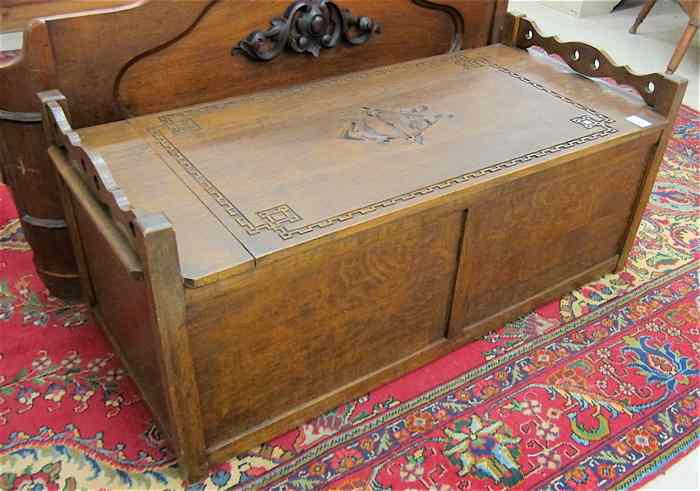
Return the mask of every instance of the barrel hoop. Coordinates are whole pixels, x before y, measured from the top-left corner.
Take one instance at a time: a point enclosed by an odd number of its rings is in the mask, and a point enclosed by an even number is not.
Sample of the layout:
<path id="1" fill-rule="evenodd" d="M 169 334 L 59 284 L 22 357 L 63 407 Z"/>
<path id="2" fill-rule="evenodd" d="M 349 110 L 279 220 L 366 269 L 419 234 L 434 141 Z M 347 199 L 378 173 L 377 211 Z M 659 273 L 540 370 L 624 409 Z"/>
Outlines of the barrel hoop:
<path id="1" fill-rule="evenodd" d="M 54 229 L 64 229 L 68 227 L 65 221 L 61 219 L 55 219 L 39 218 L 31 216 L 32 215 L 25 214 L 21 220 L 24 223 L 37 227 L 41 228 Z"/>
<path id="2" fill-rule="evenodd" d="M 36 123 L 38 124 L 42 122 L 42 118 L 40 113 L 30 112 L 15 112 L 7 111 L 0 109 L 0 121 L 7 121 L 21 123 Z"/>

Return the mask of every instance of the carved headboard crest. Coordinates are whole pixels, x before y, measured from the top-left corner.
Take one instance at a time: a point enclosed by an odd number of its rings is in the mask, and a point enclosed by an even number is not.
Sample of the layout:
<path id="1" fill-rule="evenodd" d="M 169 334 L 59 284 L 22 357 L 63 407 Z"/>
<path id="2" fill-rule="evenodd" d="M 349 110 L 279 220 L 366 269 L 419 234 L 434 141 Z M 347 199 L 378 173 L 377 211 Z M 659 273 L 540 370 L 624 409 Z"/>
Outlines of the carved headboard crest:
<path id="1" fill-rule="evenodd" d="M 298 53 L 310 53 L 317 58 L 321 50 L 335 47 L 341 39 L 351 45 L 363 45 L 375 34 L 381 33 L 381 25 L 367 16 L 356 17 L 347 9 L 341 8 L 337 2 L 332 0 L 296 0 L 287 9 L 282 18 L 274 18 L 269 29 L 265 31 L 254 31 L 232 49 L 232 54 L 240 52 L 257 61 L 269 61 L 275 58 L 287 47 Z"/>

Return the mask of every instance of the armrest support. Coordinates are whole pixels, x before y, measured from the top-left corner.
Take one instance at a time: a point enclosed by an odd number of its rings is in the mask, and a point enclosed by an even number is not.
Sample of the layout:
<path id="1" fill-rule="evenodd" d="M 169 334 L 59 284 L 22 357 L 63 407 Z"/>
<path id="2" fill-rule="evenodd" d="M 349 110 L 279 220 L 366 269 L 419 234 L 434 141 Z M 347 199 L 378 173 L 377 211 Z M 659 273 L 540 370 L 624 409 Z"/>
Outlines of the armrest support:
<path id="1" fill-rule="evenodd" d="M 657 112 L 668 117 L 674 112 L 673 103 L 679 90 L 684 91 L 687 82 L 680 77 L 657 73 L 637 74 L 629 67 L 615 64 L 610 56 L 602 50 L 581 42 L 562 42 L 557 36 L 544 36 L 534 22 L 522 15 L 507 14 L 503 38 L 504 44 L 523 49 L 535 46 L 542 48 L 550 55 L 558 55 L 571 69 L 585 76 L 593 78 L 612 78 L 617 84 L 630 86 L 635 89 L 647 104 Z"/>
<path id="2" fill-rule="evenodd" d="M 144 214 L 133 208 L 125 194 L 119 187 L 113 177 L 107 165 L 99 153 L 83 145 L 78 133 L 74 131 L 71 124 L 67 101 L 64 95 L 55 90 L 38 93 L 39 98 L 42 104 L 42 115 L 45 135 L 49 146 L 56 147 L 65 152 L 66 159 L 71 165 L 76 173 L 80 176 L 91 193 L 109 215 L 114 225 L 118 227 L 130 243 L 136 249 L 136 220 Z"/>
<path id="3" fill-rule="evenodd" d="M 102 252 L 114 255 L 130 277 L 136 280 L 143 280 L 143 268 L 140 259 L 134 250 L 111 221 L 111 217 L 104 210 L 100 202 L 96 200 L 86 184 L 78 175 L 74 168 L 68 161 L 64 151 L 53 145 L 49 150 L 49 154 L 63 183 L 71 197 L 79 202 L 86 215 L 104 235 L 105 242 L 110 250 Z"/>
<path id="4" fill-rule="evenodd" d="M 118 187 L 106 163 L 99 153 L 83 144 L 78 133 L 72 129 L 66 98 L 57 90 L 40 93 L 45 134 L 50 146 L 49 154 L 56 170 L 64 207 L 85 290 L 96 316 L 152 411 L 165 435 L 170 439 L 185 475 L 201 477 L 206 471 L 206 461 L 203 426 L 186 325 L 186 303 L 174 228 L 164 214 L 139 212 L 132 207 L 122 189 Z"/>

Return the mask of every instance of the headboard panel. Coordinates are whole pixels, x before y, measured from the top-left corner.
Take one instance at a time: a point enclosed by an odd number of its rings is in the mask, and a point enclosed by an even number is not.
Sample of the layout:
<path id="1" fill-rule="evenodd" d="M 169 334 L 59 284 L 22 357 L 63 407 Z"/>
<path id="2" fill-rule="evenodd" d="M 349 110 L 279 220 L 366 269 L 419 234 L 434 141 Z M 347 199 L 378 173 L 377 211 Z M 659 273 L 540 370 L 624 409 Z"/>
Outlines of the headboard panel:
<path id="1" fill-rule="evenodd" d="M 118 86 L 118 98 L 129 114 L 142 114 L 306 82 L 312 80 L 443 53 L 463 47 L 483 46 L 488 44 L 495 4 L 489 1 L 475 0 L 452 2 L 452 6 L 424 1 L 402 0 L 337 0 L 337 5 L 350 11 L 353 16 L 366 16 L 381 25 L 381 31 L 372 35 L 365 44 L 355 46 L 343 41 L 331 48 L 321 49 L 318 57 L 306 53 L 300 54 L 288 48 L 270 61 L 253 61 L 240 51 L 232 53 L 232 48 L 253 32 L 267 30 L 273 19 L 282 17 L 291 0 L 275 0 L 262 2 L 216 2 L 186 35 L 163 49 L 140 57 L 125 70 Z"/>
<path id="2" fill-rule="evenodd" d="M 273 19 L 282 17 L 293 0 L 192 0 L 186 1 L 145 0 L 135 5 L 97 13 L 70 14 L 37 21 L 28 28 L 26 50 L 17 63 L 26 67 L 40 65 L 47 73 L 48 85 L 29 88 L 30 93 L 57 88 L 70 100 L 76 127 L 117 120 L 131 115 L 144 114 L 284 86 L 442 53 L 458 48 L 468 48 L 488 45 L 502 21 L 506 0 L 333 0 L 339 8 L 350 10 L 354 16 L 368 16 L 382 25 L 381 33 L 374 35 L 366 44 L 355 46 L 341 41 L 336 47 L 322 50 L 318 58 L 286 49 L 280 56 L 269 62 L 252 61 L 240 53 L 232 54 L 231 49 L 252 32 L 267 29 Z M 44 42 L 51 43 L 51 59 L 37 60 Z M 27 102 L 15 110 L 36 111 L 35 98 L 26 96 Z M 0 96 L 0 106 L 7 108 L 9 104 Z M 305 0 L 319 4 L 327 0 Z"/>

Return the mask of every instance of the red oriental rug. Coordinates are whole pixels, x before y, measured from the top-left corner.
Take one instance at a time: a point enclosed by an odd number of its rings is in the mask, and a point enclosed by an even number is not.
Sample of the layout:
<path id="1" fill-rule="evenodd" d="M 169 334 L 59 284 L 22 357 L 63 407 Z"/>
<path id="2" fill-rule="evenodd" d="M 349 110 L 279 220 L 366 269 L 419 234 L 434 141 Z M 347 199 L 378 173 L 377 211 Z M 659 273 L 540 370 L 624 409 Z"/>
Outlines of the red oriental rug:
<path id="1" fill-rule="evenodd" d="M 248 489 L 308 490 L 318 488 L 356 490 L 420 489 L 549 489 L 634 488 L 658 474 L 699 444 L 700 415 L 699 390 L 700 327 L 697 261 L 700 257 L 699 225 L 699 113 L 683 107 L 627 270 L 586 286 L 425 367 L 396 380 L 214 469 L 206 481 L 189 486 L 191 490 Z M 171 454 L 131 382 L 83 306 L 67 306 L 49 296 L 35 275 L 7 188 L 0 187 L 0 489 L 170 489 L 183 487 Z"/>

